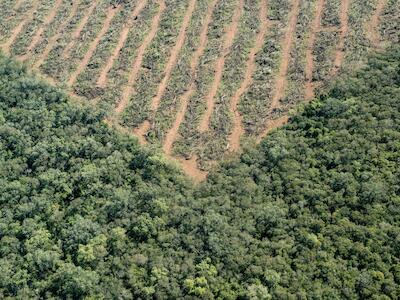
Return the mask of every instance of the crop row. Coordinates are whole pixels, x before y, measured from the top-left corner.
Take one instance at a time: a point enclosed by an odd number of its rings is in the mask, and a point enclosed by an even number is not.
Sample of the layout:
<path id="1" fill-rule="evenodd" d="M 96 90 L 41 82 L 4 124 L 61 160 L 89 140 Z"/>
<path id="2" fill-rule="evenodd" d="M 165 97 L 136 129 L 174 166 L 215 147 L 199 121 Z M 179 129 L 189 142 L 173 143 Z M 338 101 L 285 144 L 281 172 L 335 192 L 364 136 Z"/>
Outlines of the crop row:
<path id="1" fill-rule="evenodd" d="M 252 47 L 254 46 L 257 33 L 260 30 L 261 22 L 259 14 L 261 1 L 244 1 L 243 13 L 239 25 L 237 35 L 229 53 L 226 57 L 225 63 L 225 67 L 222 78 L 215 100 L 215 108 L 210 120 L 210 130 L 202 134 L 202 145 L 201 152 L 197 154 L 204 162 L 220 159 L 229 147 L 229 136 L 233 128 L 233 114 L 230 107 L 230 103 L 232 98 L 241 85 L 241 83 L 244 79 L 249 54 Z"/>
<path id="2" fill-rule="evenodd" d="M 265 125 L 270 114 L 271 103 L 275 89 L 276 77 L 279 70 L 282 52 L 282 41 L 287 30 L 288 18 L 289 13 L 292 7 L 290 0 L 284 1 L 275 0 L 270 2 L 268 16 L 272 23 L 269 31 L 265 39 L 264 45 L 262 49 L 258 54 L 256 58 L 256 68 L 253 83 L 241 99 L 239 105 L 239 110 L 243 119 L 243 127 L 247 135 L 257 136 L 265 129 Z"/>
<path id="3" fill-rule="evenodd" d="M 96 37 L 101 28 L 107 12 L 107 8 L 110 6 L 108 1 L 103 1 L 98 4 L 90 16 L 87 23 L 79 33 L 78 37 L 73 37 L 72 34 L 78 25 L 80 20 L 82 20 L 92 3 L 91 1 L 85 1 L 85 9 L 79 9 L 77 14 L 72 21 L 70 26 L 65 30 L 65 32 L 58 42 L 56 47 L 51 51 L 41 68 L 44 73 L 56 79 L 57 81 L 67 83 L 70 75 L 75 69 L 80 61 L 88 50 L 90 44 Z M 72 45 L 69 52 L 64 50 L 68 49 L 68 45 Z"/>
<path id="4" fill-rule="evenodd" d="M 176 42 L 182 22 L 184 14 L 187 8 L 188 1 L 180 0 L 171 0 L 166 3 L 166 7 L 162 15 L 157 34 L 148 48 L 143 59 L 142 68 L 134 87 L 135 91 L 131 97 L 128 105 L 122 114 L 122 121 L 124 125 L 129 127 L 134 128 L 146 120 L 150 118 L 152 97 L 156 96 L 158 84 L 163 79 L 164 72 L 171 50 Z"/>
<path id="5" fill-rule="evenodd" d="M 143 41 L 148 34 L 154 17 L 159 10 L 159 6 L 155 1 L 149 2 L 135 21 L 134 26 L 129 32 L 125 43 L 108 74 L 107 79 L 107 83 L 100 93 L 100 99 L 99 104 L 108 111 L 113 111 L 116 105 L 118 104 L 122 97 L 122 92 L 129 84 L 128 79 L 131 73 L 134 60 L 137 60 L 137 50 L 143 42 Z"/>
<path id="6" fill-rule="evenodd" d="M 5 0 L 0 2 L 0 20 L 2 20 L 0 23 L 0 42 L 3 43 L 10 37 L 14 28 L 23 20 L 26 13 L 30 11 L 36 4 L 32 1 L 23 1 L 19 7 L 16 7 L 16 1 L 12 0 Z"/>
<path id="7" fill-rule="evenodd" d="M 36 61 L 38 57 L 43 53 L 45 49 L 48 45 L 52 37 L 58 34 L 59 28 L 68 17 L 71 12 L 71 3 L 68 1 L 62 1 L 61 7 L 57 10 L 54 18 L 48 25 L 44 27 L 42 32 L 40 41 L 33 47 L 32 51 L 29 55 L 29 61 L 32 63 Z M 75 0 L 76 2 L 79 0 Z"/>
<path id="8" fill-rule="evenodd" d="M 37 7 L 35 11 L 34 17 L 30 21 L 26 23 L 24 27 L 11 46 L 10 51 L 11 54 L 17 56 L 25 54 L 27 48 L 31 42 L 33 37 L 43 23 L 46 16 L 50 12 L 54 5 L 55 1 L 51 0 L 52 1 L 41 1 Z"/>
<path id="9" fill-rule="evenodd" d="M 198 46 L 199 38 L 204 20 L 204 15 L 211 4 L 209 0 L 199 0 L 197 4 L 186 33 L 186 38 L 175 67 L 172 73 L 166 90 L 160 102 L 160 105 L 152 122 L 152 126 L 147 136 L 148 141 L 152 143 L 162 143 L 168 130 L 172 127 L 174 121 L 179 107 L 181 104 L 181 99 L 183 95 L 187 90 L 194 79 L 194 75 L 191 69 L 191 60 Z"/>
<path id="10" fill-rule="evenodd" d="M 337 26 L 341 25 L 340 16 L 340 12 L 341 0 L 327 0 L 325 1 L 324 2 L 324 6 L 325 8 L 322 16 L 321 25 L 324 27 L 330 27 Z"/>
<path id="11" fill-rule="evenodd" d="M 97 82 L 101 71 L 108 59 L 111 55 L 113 50 L 116 46 L 120 35 L 125 23 L 129 21 L 130 15 L 135 8 L 135 2 L 129 2 L 115 15 L 106 33 L 102 38 L 96 48 L 85 69 L 78 77 L 72 88 L 75 93 L 88 99 L 94 99 L 100 97 L 103 92 L 103 88 L 98 86 Z"/>
<path id="12" fill-rule="evenodd" d="M 384 41 L 389 41 L 394 44 L 400 43 L 400 34 L 399 30 L 400 18 L 400 4 L 399 0 L 387 0 L 387 4 L 384 10 L 381 18 L 382 20 L 379 29 L 380 34 L 383 38 Z"/>
<path id="13" fill-rule="evenodd" d="M 219 1 L 214 9 L 211 21 L 208 28 L 207 35 L 207 43 L 206 48 L 203 54 L 200 58 L 199 64 L 195 76 L 195 89 L 188 101 L 188 105 L 185 117 L 179 129 L 180 138 L 176 140 L 174 151 L 177 155 L 189 157 L 197 152 L 196 148 L 201 148 L 201 138 L 198 129 L 202 116 L 206 109 L 206 98 L 214 79 L 216 62 L 220 56 L 224 46 L 225 31 L 231 23 L 235 8 L 238 4 L 238 1 Z"/>
<path id="14" fill-rule="evenodd" d="M 299 13 L 297 20 L 296 29 L 294 37 L 293 46 L 290 55 L 290 61 L 287 76 L 287 86 L 285 91 L 285 95 L 281 102 L 281 107 L 279 114 L 286 113 L 296 104 L 305 99 L 306 69 L 306 52 L 309 45 L 309 40 L 313 30 L 311 26 L 316 15 L 316 0 L 313 1 L 301 1 Z"/>
<path id="15" fill-rule="evenodd" d="M 350 4 L 348 19 L 349 21 L 349 30 L 346 37 L 344 52 L 345 50 L 345 62 L 343 65 L 344 69 L 350 70 L 357 66 L 360 62 L 364 61 L 367 56 L 369 49 L 374 46 L 368 36 L 367 30 L 375 30 L 367 26 L 367 22 L 369 22 L 376 6 L 374 2 L 368 2 L 360 0 L 352 0 Z"/>
<path id="16" fill-rule="evenodd" d="M 340 43 L 341 36 L 340 29 L 343 24 L 342 23 L 340 18 L 341 8 L 341 0 L 333 0 L 331 1 L 324 1 L 324 10 L 322 14 L 321 26 L 320 30 L 317 34 L 315 44 L 313 49 L 314 67 L 312 78 L 313 82 L 318 82 L 322 85 L 328 81 L 332 77 L 332 73 L 334 69 L 334 63 L 336 54 L 338 50 L 338 46 Z"/>

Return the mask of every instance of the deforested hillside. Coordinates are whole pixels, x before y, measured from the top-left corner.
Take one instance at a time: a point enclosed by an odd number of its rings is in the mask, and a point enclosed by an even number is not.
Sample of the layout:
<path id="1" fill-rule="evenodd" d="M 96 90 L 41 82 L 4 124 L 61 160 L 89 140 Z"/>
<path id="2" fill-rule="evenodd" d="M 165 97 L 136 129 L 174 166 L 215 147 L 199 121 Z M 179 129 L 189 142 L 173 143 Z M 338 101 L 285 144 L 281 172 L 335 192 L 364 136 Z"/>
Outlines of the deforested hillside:
<path id="1" fill-rule="evenodd" d="M 2 56 L 0 61 L 0 299 L 396 299 L 400 298 L 400 187 L 400 48 L 368 58 L 368 65 L 356 73 L 341 78 L 310 104 L 306 105 L 283 127 L 272 132 L 256 147 L 246 146 L 239 158 L 227 161 L 211 173 L 204 183 L 195 186 L 160 152 L 144 148 L 129 134 L 124 134 L 109 127 L 102 112 L 89 105 L 79 106 L 68 99 L 63 91 L 27 74 L 26 67 Z"/>
<path id="2" fill-rule="evenodd" d="M 114 0 L 0 0 L 0 46 L 4 52 L 22 61 L 49 81 L 66 88 L 72 96 L 104 111 L 109 122 L 137 136 L 142 144 L 149 143 L 163 149 L 167 155 L 177 157 L 191 175 L 203 178 L 205 173 L 195 169 L 207 170 L 228 153 L 240 151 L 242 139 L 259 140 L 273 129 L 287 122 L 289 111 L 301 102 L 311 100 L 319 89 L 342 71 L 361 67 L 371 50 L 381 49 L 399 42 L 400 2 L 395 0 Z"/>

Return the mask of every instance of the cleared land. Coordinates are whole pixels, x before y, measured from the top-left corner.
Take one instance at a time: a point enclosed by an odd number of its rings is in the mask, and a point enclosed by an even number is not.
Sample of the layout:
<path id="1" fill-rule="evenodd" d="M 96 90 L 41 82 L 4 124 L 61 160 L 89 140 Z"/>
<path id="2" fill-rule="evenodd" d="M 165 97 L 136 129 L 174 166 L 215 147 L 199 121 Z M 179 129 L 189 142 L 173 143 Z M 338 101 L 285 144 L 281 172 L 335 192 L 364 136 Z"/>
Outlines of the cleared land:
<path id="1" fill-rule="evenodd" d="M 242 137 L 258 140 L 273 129 L 287 122 L 289 110 L 299 102 L 312 100 L 319 88 L 344 68 L 355 65 L 369 51 L 394 42 L 399 35 L 395 22 L 400 3 L 392 0 L 315 0 L 306 2 L 298 0 L 257 0 L 253 2 L 244 0 L 141 0 L 111 5 L 107 0 L 86 1 L 74 0 L 67 4 L 64 0 L 37 1 L 10 1 L 1 5 L 0 20 L 0 45 L 3 52 L 15 55 L 55 83 L 68 86 L 72 95 L 78 95 L 82 101 L 90 101 L 106 112 L 108 120 L 128 133 L 136 135 L 143 144 L 150 143 L 158 145 L 168 156 L 177 158 L 189 174 L 201 180 L 205 176 L 207 168 L 230 152 L 240 151 Z"/>

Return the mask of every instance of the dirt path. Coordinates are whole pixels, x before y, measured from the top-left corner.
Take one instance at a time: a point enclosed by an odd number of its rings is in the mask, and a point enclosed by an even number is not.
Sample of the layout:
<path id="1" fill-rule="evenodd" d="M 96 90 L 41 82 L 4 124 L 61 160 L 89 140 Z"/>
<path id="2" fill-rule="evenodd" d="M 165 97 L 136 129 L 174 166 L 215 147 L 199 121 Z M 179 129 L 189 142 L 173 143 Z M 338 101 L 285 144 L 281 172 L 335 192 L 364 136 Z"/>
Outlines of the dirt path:
<path id="1" fill-rule="evenodd" d="M 91 15 L 98 4 L 99 0 L 95 0 L 89 8 L 82 19 L 79 23 L 77 27 L 74 31 L 71 36 L 71 40 L 65 48 L 62 54 L 62 57 L 65 58 L 69 57 L 70 53 L 70 52 L 75 44 L 76 41 L 79 37 L 83 29 L 86 25 L 88 22 Z"/>
<path id="2" fill-rule="evenodd" d="M 63 33 L 63 32 L 72 19 L 76 14 L 77 13 L 79 0 L 76 0 L 72 2 L 72 5 L 69 16 L 64 20 L 66 21 L 62 22 L 58 29 L 56 34 L 50 38 L 48 43 L 43 52 L 38 58 L 36 62 L 34 63 L 33 68 L 38 69 L 43 63 L 48 56 L 50 52 L 54 47 L 56 43 Z"/>
<path id="3" fill-rule="evenodd" d="M 314 96 L 314 86 L 312 80 L 314 68 L 314 57 L 313 52 L 316 39 L 316 35 L 318 31 L 319 31 L 321 27 L 321 23 L 322 13 L 324 9 L 324 4 L 325 0 L 318 0 L 316 4 L 316 9 L 313 23 L 308 41 L 306 52 L 306 56 L 305 75 L 306 79 L 305 90 L 305 96 L 306 100 L 311 100 Z"/>
<path id="4" fill-rule="evenodd" d="M 159 3 L 160 8 L 157 14 L 153 18 L 150 31 L 145 38 L 141 46 L 138 48 L 136 58 L 131 69 L 133 70 L 129 75 L 127 85 L 126 85 L 122 94 L 121 101 L 117 105 L 115 111 L 118 114 L 122 113 L 122 112 L 126 107 L 129 103 L 130 97 L 134 91 L 132 86 L 136 80 L 141 68 L 141 67 L 145 52 L 147 48 L 154 38 L 158 30 L 160 21 L 161 20 L 161 16 L 164 11 L 166 7 L 164 1 L 160 0 Z"/>
<path id="5" fill-rule="evenodd" d="M 164 152 L 169 155 L 171 152 L 172 146 L 177 136 L 180 125 L 183 121 L 187 108 L 189 100 L 195 89 L 195 85 L 193 79 L 190 84 L 189 88 L 183 95 L 180 100 L 180 105 L 173 125 L 166 135 L 163 147 Z M 194 53 L 191 59 L 190 64 L 190 71 L 192 76 L 194 75 L 200 59 L 204 52 L 208 39 L 207 37 L 209 24 L 210 24 L 212 19 L 212 15 L 218 0 L 214 0 L 210 5 L 207 10 L 205 18 L 202 27 L 199 40 L 199 46 Z"/>
<path id="6" fill-rule="evenodd" d="M 114 64 L 114 62 L 120 54 L 121 50 L 124 46 L 128 37 L 130 30 L 134 23 L 137 18 L 147 3 L 147 0 L 141 0 L 135 8 L 130 16 L 129 20 L 122 30 L 118 41 L 117 45 L 112 54 L 109 58 L 106 64 L 102 70 L 97 81 L 97 85 L 101 87 L 105 87 L 107 83 L 107 77 L 109 72 Z"/>
<path id="7" fill-rule="evenodd" d="M 8 39 L 2 46 L 1 48 L 5 54 L 9 54 L 10 52 L 10 48 L 14 42 L 15 40 L 24 28 L 25 25 L 31 21 L 34 17 L 34 15 L 37 10 L 39 2 L 36 0 L 32 2 L 32 6 L 28 13 L 24 16 L 22 21 L 16 26 L 12 32 L 11 36 Z"/>
<path id="8" fill-rule="evenodd" d="M 103 37 L 108 31 L 110 27 L 112 21 L 114 17 L 122 8 L 121 4 L 120 6 L 116 7 L 111 7 L 108 9 L 106 18 L 101 29 L 99 33 L 96 37 L 91 43 L 88 50 L 76 69 L 70 77 L 68 81 L 68 85 L 71 86 L 73 85 L 77 78 L 84 70 L 87 66 L 95 51 L 96 50 L 99 43 Z"/>
<path id="9" fill-rule="evenodd" d="M 337 48 L 334 59 L 334 65 L 332 71 L 332 75 L 336 74 L 340 68 L 342 64 L 344 56 L 344 50 L 345 42 L 348 30 L 348 12 L 350 3 L 350 0 L 342 0 L 341 2 L 341 6 L 340 19 L 341 25 L 339 39 L 338 47 Z"/>
<path id="10" fill-rule="evenodd" d="M 224 43 L 223 48 L 221 55 L 217 61 L 215 65 L 214 81 L 206 98 L 206 110 L 199 125 L 199 132 L 204 132 L 209 129 L 209 125 L 210 119 L 214 110 L 214 106 L 215 104 L 214 99 L 218 91 L 222 77 L 225 64 L 225 58 L 229 53 L 234 41 L 238 28 L 241 16 L 243 12 L 244 6 L 244 0 L 239 0 L 233 15 L 232 21 L 226 32 L 224 39 Z"/>
<path id="11" fill-rule="evenodd" d="M 25 61 L 30 55 L 32 51 L 38 43 L 39 43 L 43 36 L 43 33 L 46 28 L 54 19 L 63 1 L 61 0 L 56 0 L 56 1 L 53 7 L 51 8 L 49 13 L 44 20 L 43 24 L 41 26 L 35 34 L 30 44 L 26 49 L 26 53 L 18 58 L 20 60 Z"/>
<path id="12" fill-rule="evenodd" d="M 229 138 L 229 147 L 231 151 L 235 151 L 239 150 L 240 146 L 240 139 L 244 131 L 242 125 L 242 117 L 238 109 L 238 105 L 241 97 L 251 85 L 253 80 L 253 75 L 255 71 L 256 67 L 255 61 L 257 53 L 262 50 L 264 40 L 270 25 L 270 23 L 267 18 L 267 12 L 268 0 L 261 0 L 260 7 L 260 12 L 259 17 L 261 22 L 260 25 L 260 29 L 256 37 L 254 45 L 249 54 L 249 57 L 247 63 L 247 67 L 244 79 L 239 89 L 237 90 L 230 103 L 230 107 L 234 117 L 233 122 L 234 120 L 233 128 L 232 132 Z"/>
<path id="13" fill-rule="evenodd" d="M 366 26 L 367 34 L 370 40 L 374 47 L 379 47 L 379 45 L 381 37 L 379 32 L 379 28 L 380 18 L 387 3 L 387 0 L 378 0 L 378 2 L 376 6 L 375 11 L 371 18 L 371 20 L 367 22 Z"/>

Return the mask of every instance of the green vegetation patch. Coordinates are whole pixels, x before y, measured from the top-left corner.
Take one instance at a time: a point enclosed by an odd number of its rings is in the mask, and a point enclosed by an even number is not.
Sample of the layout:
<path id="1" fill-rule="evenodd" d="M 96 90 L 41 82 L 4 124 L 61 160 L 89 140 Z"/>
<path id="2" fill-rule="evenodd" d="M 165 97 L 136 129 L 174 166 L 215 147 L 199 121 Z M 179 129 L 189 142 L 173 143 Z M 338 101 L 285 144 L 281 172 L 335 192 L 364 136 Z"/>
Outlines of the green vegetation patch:
<path id="1" fill-rule="evenodd" d="M 400 263 L 398 249 L 400 221 L 400 48 L 368 59 L 368 66 L 352 75 L 341 78 L 321 97 L 302 109 L 286 126 L 273 132 L 257 147 L 247 147 L 239 158 L 224 162 L 202 185 L 193 186 L 178 169 L 159 153 L 139 147 L 137 140 L 111 130 L 103 121 L 104 115 L 89 107 L 72 105 L 62 92 L 30 76 L 18 63 L 0 57 L 0 278 L 0 298 L 74 298 L 175 299 L 184 298 L 217 299 L 287 299 L 299 297 L 321 299 L 396 299 L 400 297 Z"/>

